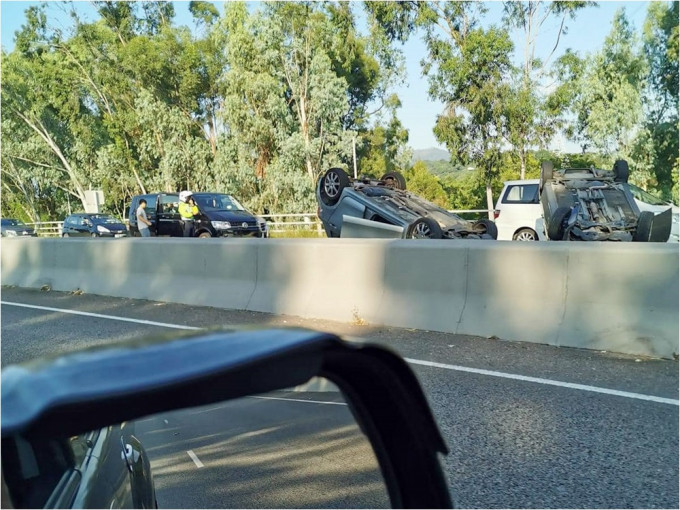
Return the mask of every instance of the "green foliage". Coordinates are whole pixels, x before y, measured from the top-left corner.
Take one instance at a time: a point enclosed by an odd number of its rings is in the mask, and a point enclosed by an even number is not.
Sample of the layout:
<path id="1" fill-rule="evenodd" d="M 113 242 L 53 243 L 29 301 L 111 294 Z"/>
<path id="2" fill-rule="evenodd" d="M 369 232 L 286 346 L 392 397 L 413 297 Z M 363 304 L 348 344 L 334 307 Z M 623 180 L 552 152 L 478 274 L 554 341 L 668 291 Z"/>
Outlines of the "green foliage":
<path id="1" fill-rule="evenodd" d="M 386 93 L 400 71 L 397 54 L 388 46 L 358 33 L 352 7 L 346 3 L 268 3 L 250 11 L 244 3 L 226 4 L 223 16 L 211 2 L 190 2 L 189 9 L 199 29 L 195 36 L 185 27 L 173 26 L 174 6 L 167 2 L 101 2 L 93 2 L 101 19 L 85 23 L 71 6 L 73 24 L 66 39 L 59 30 L 52 30 L 43 7 L 28 8 L 27 21 L 17 38 L 17 49 L 2 58 L 3 167 L 12 168 L 2 182 L 6 208 L 21 203 L 27 217 L 59 219 L 70 209 L 82 209 L 85 189 L 104 189 L 107 209 L 123 214 L 132 195 L 142 192 L 209 189 L 234 193 L 256 212 L 297 212 L 314 208 L 314 187 L 317 176 L 329 167 L 351 163 L 353 139 L 357 139 L 358 159 L 365 159 L 368 167 L 382 152 L 385 168 L 403 168 L 410 157 L 405 147 L 409 136 L 394 114 L 399 101 Z M 386 120 L 367 109 L 369 103 L 380 101 L 392 115 Z"/>
<path id="2" fill-rule="evenodd" d="M 426 165 L 422 162 L 418 162 L 410 169 L 404 173 L 406 180 L 408 190 L 444 208 L 448 208 L 450 206 L 447 194 L 439 179 L 429 172 Z"/>
<path id="3" fill-rule="evenodd" d="M 632 134 L 642 118 L 642 87 L 647 65 L 637 43 L 637 39 L 623 11 L 619 11 L 615 16 L 611 30 L 605 41 L 603 49 L 589 60 L 578 84 L 578 90 L 574 108 L 578 117 L 576 129 L 571 132 L 572 137 L 580 142 L 583 147 L 592 146 L 612 158 L 625 156 L 629 153 L 632 141 Z"/>
<path id="4" fill-rule="evenodd" d="M 581 156 L 584 163 L 607 167 L 619 156 L 630 160 L 633 181 L 665 198 L 677 198 L 678 133 L 678 2 L 650 4 L 642 38 L 638 41 L 623 13 L 618 15 L 602 50 L 585 58 L 568 51 L 553 64 L 533 56 L 541 20 L 562 20 L 555 41 L 586 2 L 506 2 L 505 26 L 480 27 L 485 8 L 482 2 L 366 2 L 368 34 L 359 33 L 355 4 L 344 2 L 275 2 L 252 5 L 232 1 L 220 12 L 211 2 L 193 1 L 188 4 L 197 30 L 174 26 L 174 5 L 169 2 L 96 2 L 99 19 L 83 22 L 71 4 L 72 27 L 55 29 L 44 6 L 28 8 L 13 51 L 2 55 L 2 212 L 28 220 L 61 219 L 68 211 L 82 209 L 87 189 L 104 189 L 107 210 L 123 216 L 133 194 L 184 189 L 225 191 L 236 195 L 256 213 L 298 212 L 315 209 L 314 189 L 318 176 L 332 165 L 352 169 L 354 143 L 359 172 L 376 177 L 393 170 L 405 171 L 411 187 L 435 202 L 458 208 L 485 207 L 486 191 L 498 192 L 504 179 L 537 176 L 539 155 L 554 133 L 571 118 L 568 134 L 585 148 L 593 147 L 598 153 Z M 407 131 L 396 115 L 401 102 L 389 89 L 404 78 L 404 58 L 397 46 L 418 30 L 428 48 L 421 65 L 429 81 L 429 96 L 447 105 L 434 126 L 435 136 L 448 147 L 453 161 L 412 164 Z M 510 29 L 528 33 L 523 70 L 511 65 Z M 540 87 L 549 70 L 556 83 L 549 95 Z M 555 163 L 561 156 L 548 154 Z"/>

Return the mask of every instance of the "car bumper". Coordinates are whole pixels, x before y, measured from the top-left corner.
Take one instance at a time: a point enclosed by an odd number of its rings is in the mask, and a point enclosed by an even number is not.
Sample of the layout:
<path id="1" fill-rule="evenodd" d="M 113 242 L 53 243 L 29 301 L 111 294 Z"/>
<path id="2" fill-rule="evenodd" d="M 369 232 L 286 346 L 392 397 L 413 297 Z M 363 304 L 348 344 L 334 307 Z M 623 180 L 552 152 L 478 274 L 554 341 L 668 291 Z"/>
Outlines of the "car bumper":
<path id="1" fill-rule="evenodd" d="M 235 229 L 217 230 L 216 233 L 217 237 L 266 237 L 266 232 L 261 230 L 257 227 L 250 227 L 246 229 Z"/>
<path id="2" fill-rule="evenodd" d="M 127 237 L 130 235 L 126 232 L 112 232 L 110 233 L 97 233 L 98 236 L 103 237 L 111 237 L 116 238 Z"/>

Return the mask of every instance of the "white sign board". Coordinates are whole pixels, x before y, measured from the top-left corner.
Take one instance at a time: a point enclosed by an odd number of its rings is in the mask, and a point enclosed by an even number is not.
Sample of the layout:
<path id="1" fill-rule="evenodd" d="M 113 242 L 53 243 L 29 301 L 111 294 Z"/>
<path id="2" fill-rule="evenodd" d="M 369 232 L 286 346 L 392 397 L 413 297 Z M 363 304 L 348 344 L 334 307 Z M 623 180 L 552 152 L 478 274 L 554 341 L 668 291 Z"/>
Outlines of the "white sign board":
<path id="1" fill-rule="evenodd" d="M 104 203 L 104 195 L 102 190 L 86 190 L 85 193 L 85 213 L 101 213 L 100 209 Z"/>

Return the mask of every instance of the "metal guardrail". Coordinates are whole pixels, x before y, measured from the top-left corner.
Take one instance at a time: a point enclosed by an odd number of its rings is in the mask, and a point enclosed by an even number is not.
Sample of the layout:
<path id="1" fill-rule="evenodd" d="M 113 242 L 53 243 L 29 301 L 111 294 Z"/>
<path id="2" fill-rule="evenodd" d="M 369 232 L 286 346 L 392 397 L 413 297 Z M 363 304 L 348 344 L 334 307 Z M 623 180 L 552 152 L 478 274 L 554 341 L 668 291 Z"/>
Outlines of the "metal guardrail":
<path id="1" fill-rule="evenodd" d="M 299 231 L 316 232 L 319 237 L 324 237 L 324 231 L 323 226 L 316 213 L 293 213 L 289 214 L 280 214 L 260 215 L 268 224 L 270 233 L 281 233 L 295 231 Z M 54 221 L 52 222 L 44 222 L 28 223 L 27 225 L 33 227 L 39 237 L 60 237 L 63 225 L 63 221 Z M 458 214 L 467 213 L 490 213 L 485 209 L 468 209 L 466 210 L 450 210 L 449 212 Z M 126 227 L 129 221 L 125 220 Z"/>
<path id="2" fill-rule="evenodd" d="M 27 223 L 27 226 L 33 227 L 39 237 L 60 237 L 62 231 L 63 221 L 58 221 L 54 222 L 45 222 Z"/>
<path id="3" fill-rule="evenodd" d="M 268 224 L 270 233 L 279 233 L 297 230 L 310 231 L 316 231 L 318 236 L 322 237 L 324 234 L 323 226 L 316 213 L 302 213 L 298 214 L 286 214 L 260 215 Z"/>

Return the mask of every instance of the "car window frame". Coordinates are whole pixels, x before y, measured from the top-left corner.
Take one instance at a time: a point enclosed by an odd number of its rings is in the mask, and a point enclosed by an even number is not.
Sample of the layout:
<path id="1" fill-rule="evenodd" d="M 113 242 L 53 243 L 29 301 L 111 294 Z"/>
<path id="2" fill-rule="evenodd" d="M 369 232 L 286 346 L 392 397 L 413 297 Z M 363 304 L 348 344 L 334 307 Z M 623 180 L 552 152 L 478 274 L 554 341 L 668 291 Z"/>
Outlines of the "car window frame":
<path id="1" fill-rule="evenodd" d="M 512 204 L 531 205 L 540 204 L 539 184 L 535 183 L 527 183 L 525 184 L 511 184 L 507 185 L 503 195 L 501 199 L 501 204 Z M 513 200 L 507 198 L 513 188 L 518 187 L 526 188 L 531 186 L 535 187 L 535 193 L 531 201 L 519 200 Z M 521 195 L 525 195 L 522 191 Z"/>

